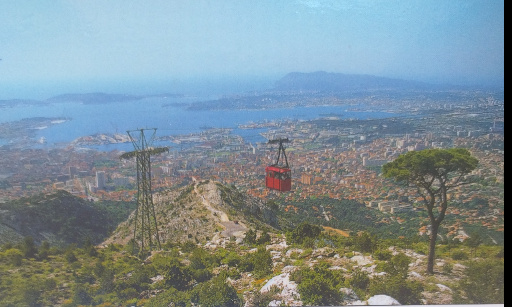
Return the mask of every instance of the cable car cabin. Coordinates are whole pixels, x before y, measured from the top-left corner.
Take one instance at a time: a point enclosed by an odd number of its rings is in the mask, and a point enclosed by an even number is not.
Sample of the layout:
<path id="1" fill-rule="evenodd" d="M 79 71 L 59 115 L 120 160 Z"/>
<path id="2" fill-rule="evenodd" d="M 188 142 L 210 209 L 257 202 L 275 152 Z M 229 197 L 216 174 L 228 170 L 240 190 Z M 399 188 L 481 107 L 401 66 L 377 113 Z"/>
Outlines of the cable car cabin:
<path id="1" fill-rule="evenodd" d="M 266 180 L 265 184 L 267 188 L 274 189 L 280 191 L 291 191 L 291 171 L 289 167 L 288 162 L 283 144 L 289 142 L 288 138 L 284 139 L 280 138 L 275 140 L 269 140 L 268 144 L 274 144 L 278 143 L 279 147 L 277 159 L 275 163 L 271 165 L 266 167 Z M 284 163 L 279 164 L 279 160 L 282 155 L 284 159 Z"/>
<path id="2" fill-rule="evenodd" d="M 266 187 L 272 189 L 283 191 L 291 191 L 291 171 L 289 168 L 285 168 L 274 166 L 266 166 Z"/>

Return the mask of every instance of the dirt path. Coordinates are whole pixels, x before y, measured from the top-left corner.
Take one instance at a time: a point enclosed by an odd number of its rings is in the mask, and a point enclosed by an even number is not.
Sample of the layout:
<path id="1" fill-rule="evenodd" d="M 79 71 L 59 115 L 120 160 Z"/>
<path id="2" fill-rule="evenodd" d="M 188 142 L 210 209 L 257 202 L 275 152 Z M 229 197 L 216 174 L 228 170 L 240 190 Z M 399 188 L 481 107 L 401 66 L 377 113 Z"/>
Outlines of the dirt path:
<path id="1" fill-rule="evenodd" d="M 348 233 L 342 230 L 333 228 L 332 227 L 324 226 L 323 227 L 324 229 L 328 231 L 333 231 L 343 236 L 347 237 L 351 236 Z"/>
<path id="2" fill-rule="evenodd" d="M 221 222 L 225 222 L 229 221 L 229 219 L 226 213 L 220 210 L 214 208 L 210 203 L 204 196 L 205 195 L 201 195 L 203 205 L 215 216 L 217 216 L 219 217 Z M 194 190 L 196 194 L 196 195 L 200 195 L 197 188 L 197 184 L 194 185 Z"/>
<path id="3" fill-rule="evenodd" d="M 222 236 L 229 237 L 233 236 L 238 237 L 243 237 L 247 228 L 244 224 L 237 221 L 230 221 L 228 215 L 224 212 L 213 207 L 209 201 L 209 200 L 204 197 L 204 195 L 201 195 L 202 202 L 205 207 L 215 216 L 219 217 L 220 221 L 218 224 L 223 227 Z M 198 196 L 199 194 L 197 189 L 197 185 L 195 185 L 194 190 Z"/>

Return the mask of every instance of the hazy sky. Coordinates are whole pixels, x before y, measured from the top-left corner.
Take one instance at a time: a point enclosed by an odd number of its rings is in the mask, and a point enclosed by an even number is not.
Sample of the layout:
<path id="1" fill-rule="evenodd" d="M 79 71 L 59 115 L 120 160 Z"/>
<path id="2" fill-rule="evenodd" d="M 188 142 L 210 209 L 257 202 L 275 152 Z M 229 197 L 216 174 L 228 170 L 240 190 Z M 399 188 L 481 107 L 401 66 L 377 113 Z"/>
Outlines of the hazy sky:
<path id="1" fill-rule="evenodd" d="M 270 78 L 276 80 L 289 72 L 307 72 L 322 71 L 356 74 L 366 74 L 439 83 L 500 85 L 504 83 L 504 0 L 193 0 L 0 0 L 0 99 L 21 98 L 60 94 L 55 91 L 109 91 L 109 85 L 118 92 L 123 83 L 136 92 L 139 83 L 142 91 L 165 88 L 172 92 L 174 86 L 197 80 Z"/>

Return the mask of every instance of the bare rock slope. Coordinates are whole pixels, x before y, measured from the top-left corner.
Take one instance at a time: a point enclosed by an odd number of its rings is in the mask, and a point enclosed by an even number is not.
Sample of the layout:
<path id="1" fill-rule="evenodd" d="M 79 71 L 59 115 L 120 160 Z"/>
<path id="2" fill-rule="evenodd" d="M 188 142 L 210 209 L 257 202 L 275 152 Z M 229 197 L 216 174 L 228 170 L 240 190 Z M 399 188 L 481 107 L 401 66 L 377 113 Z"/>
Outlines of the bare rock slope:
<path id="1" fill-rule="evenodd" d="M 176 189 L 165 191 L 155 194 L 153 199 L 159 234 L 161 243 L 178 243 L 191 240 L 196 243 L 209 241 L 219 237 L 233 238 L 243 238 L 247 229 L 255 227 L 259 223 L 271 228 L 279 228 L 278 220 L 274 212 L 262 201 L 242 193 L 232 186 L 227 186 L 217 182 L 208 180 L 206 181 L 196 181 L 187 186 Z M 133 237 L 133 221 L 136 213 L 132 213 L 126 221 L 120 224 L 111 237 L 102 244 L 118 243 L 125 244 Z"/>

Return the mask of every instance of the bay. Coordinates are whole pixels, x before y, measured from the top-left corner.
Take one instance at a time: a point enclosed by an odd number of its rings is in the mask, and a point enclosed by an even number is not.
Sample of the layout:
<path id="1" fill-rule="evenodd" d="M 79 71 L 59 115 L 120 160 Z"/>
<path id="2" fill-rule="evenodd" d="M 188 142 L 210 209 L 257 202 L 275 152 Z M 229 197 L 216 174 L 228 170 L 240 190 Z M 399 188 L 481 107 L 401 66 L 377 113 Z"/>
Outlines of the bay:
<path id="1" fill-rule="evenodd" d="M 80 137 L 98 134 L 111 134 L 118 133 L 125 134 L 129 131 L 141 129 L 156 129 L 156 137 L 183 135 L 199 132 L 206 127 L 233 129 L 232 133 L 242 136 L 246 142 L 266 142 L 260 133 L 267 130 L 263 128 L 255 129 L 240 129 L 239 125 L 268 121 L 287 120 L 310 120 L 324 117 L 328 114 L 340 115 L 342 119 L 354 118 L 359 119 L 387 118 L 398 115 L 381 110 L 354 111 L 354 109 L 365 110 L 364 105 L 322 106 L 279 109 L 251 110 L 240 109 L 192 111 L 187 109 L 187 105 L 193 102 L 208 100 L 203 97 L 153 97 L 140 100 L 101 104 L 87 104 L 72 102 L 63 102 L 44 105 L 18 106 L 0 109 L 0 123 L 10 122 L 33 117 L 60 117 L 69 119 L 64 122 L 42 128 L 37 131 L 37 138 L 45 137 L 46 141 L 45 148 L 69 143 Z M 115 149 L 122 150 L 132 150 L 132 144 L 124 143 L 122 144 L 113 144 L 91 147 L 100 150 L 107 151 Z M 158 145 L 174 146 L 168 143 Z"/>

